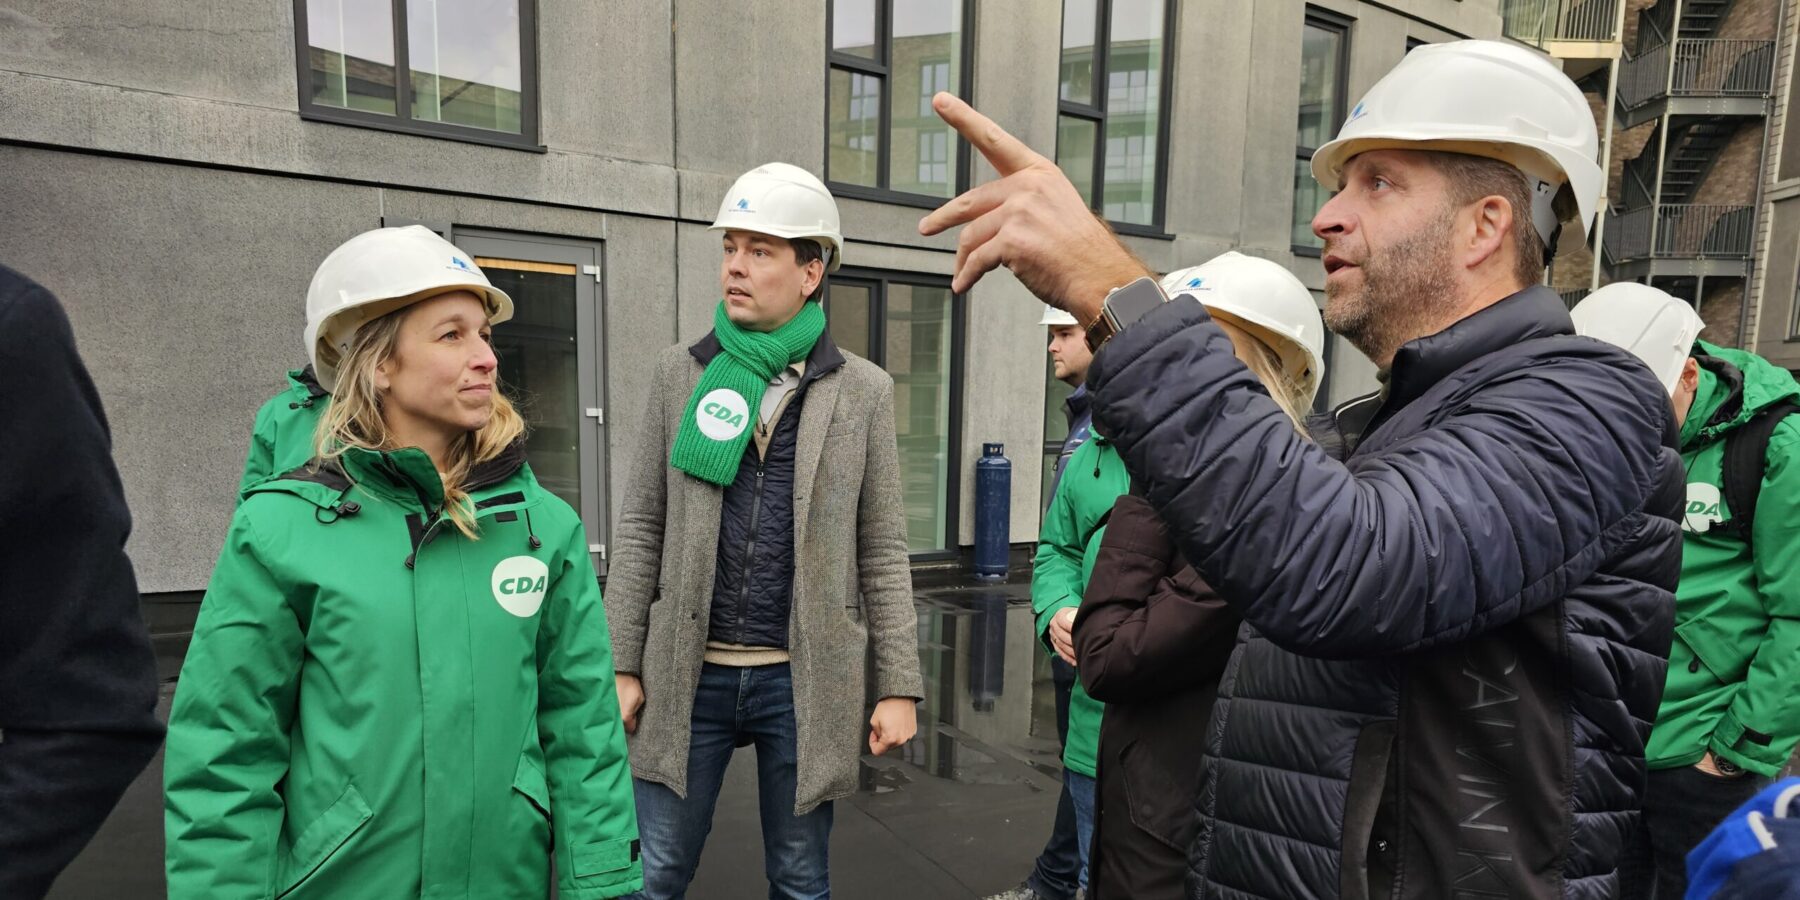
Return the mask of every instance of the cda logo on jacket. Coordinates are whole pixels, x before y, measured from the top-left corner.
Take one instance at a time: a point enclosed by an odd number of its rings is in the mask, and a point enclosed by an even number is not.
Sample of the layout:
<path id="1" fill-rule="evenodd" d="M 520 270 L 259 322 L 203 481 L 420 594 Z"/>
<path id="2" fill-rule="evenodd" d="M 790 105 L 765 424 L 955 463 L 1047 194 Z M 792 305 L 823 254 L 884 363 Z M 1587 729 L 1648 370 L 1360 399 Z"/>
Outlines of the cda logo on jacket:
<path id="1" fill-rule="evenodd" d="M 695 411 L 696 423 L 702 433 L 707 437 L 717 441 L 726 441 L 734 439 L 746 429 L 748 421 L 748 408 L 745 398 L 734 390 L 719 388 L 708 393 L 702 398 Z"/>
<path id="2" fill-rule="evenodd" d="M 1707 533 L 1713 525 L 1723 521 L 1721 513 L 1721 492 L 1716 486 L 1702 482 L 1692 482 L 1687 485 L 1687 500 L 1683 522 L 1683 531 L 1695 533 Z"/>
<path id="3" fill-rule="evenodd" d="M 534 615 L 540 608 L 547 590 L 548 568 L 544 561 L 528 556 L 514 556 L 501 561 L 494 569 L 491 581 L 494 598 L 506 612 L 521 618 Z"/>

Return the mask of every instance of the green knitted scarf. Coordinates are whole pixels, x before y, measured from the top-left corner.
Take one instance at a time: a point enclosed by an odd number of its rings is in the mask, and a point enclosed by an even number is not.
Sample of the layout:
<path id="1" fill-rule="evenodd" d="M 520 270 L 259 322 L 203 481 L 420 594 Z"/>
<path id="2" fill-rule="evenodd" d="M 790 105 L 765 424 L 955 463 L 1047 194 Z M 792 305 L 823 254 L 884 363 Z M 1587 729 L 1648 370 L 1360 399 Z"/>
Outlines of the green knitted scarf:
<path id="1" fill-rule="evenodd" d="M 773 332 L 758 332 L 742 329 L 728 319 L 723 301 L 715 311 L 714 332 L 723 349 L 705 369 L 687 405 L 670 456 L 671 465 L 702 480 L 723 486 L 733 483 L 753 426 L 758 421 L 761 399 L 772 380 L 787 366 L 807 358 L 826 326 L 825 317 L 818 303 L 807 302 L 793 319 Z"/>

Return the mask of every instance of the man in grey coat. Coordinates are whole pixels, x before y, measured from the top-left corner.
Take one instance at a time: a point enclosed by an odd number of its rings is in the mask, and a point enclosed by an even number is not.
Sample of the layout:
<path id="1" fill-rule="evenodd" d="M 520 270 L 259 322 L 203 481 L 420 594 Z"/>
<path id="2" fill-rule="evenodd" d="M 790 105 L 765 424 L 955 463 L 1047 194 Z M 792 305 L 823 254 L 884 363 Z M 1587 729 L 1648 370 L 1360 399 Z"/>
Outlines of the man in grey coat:
<path id="1" fill-rule="evenodd" d="M 743 175 L 727 194 L 712 230 L 722 232 L 721 301 L 708 336 L 660 355 L 643 419 L 643 436 L 624 500 L 606 599 L 621 705 L 630 739 L 645 875 L 644 899 L 682 898 L 697 867 L 727 765 L 735 747 L 756 745 L 766 874 L 774 897 L 828 898 L 827 852 L 833 801 L 855 791 L 861 745 L 877 756 L 913 737 L 922 689 L 895 432 L 893 381 L 883 370 L 834 346 L 815 296 L 842 249 L 836 205 L 820 181 L 797 167 L 774 162 Z M 872 671 L 877 703 L 865 729 L 866 675 Z"/>

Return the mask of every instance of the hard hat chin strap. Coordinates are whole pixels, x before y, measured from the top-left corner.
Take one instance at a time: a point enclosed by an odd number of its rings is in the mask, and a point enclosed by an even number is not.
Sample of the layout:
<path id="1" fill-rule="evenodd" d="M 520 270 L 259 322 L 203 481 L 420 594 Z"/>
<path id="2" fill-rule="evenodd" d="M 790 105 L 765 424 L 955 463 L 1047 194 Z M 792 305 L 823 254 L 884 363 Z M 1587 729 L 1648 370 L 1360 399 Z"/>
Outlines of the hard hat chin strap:
<path id="1" fill-rule="evenodd" d="M 1560 183 L 1551 183 L 1528 173 L 1527 177 L 1531 178 L 1532 184 L 1531 213 L 1533 224 L 1546 247 L 1546 260 L 1554 254 L 1561 225 L 1555 209 L 1555 199 L 1562 186 Z"/>

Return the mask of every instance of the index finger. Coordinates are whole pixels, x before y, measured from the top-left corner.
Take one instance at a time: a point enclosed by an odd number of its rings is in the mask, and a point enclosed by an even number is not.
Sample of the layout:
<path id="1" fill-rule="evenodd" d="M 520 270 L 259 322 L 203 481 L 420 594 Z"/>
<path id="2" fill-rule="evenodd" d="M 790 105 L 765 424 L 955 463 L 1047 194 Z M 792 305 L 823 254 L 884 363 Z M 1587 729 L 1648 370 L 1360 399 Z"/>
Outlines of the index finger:
<path id="1" fill-rule="evenodd" d="M 935 112 L 984 156 L 1002 177 L 1040 162 L 1048 162 L 1045 158 L 959 98 L 949 92 L 940 92 L 933 96 L 932 106 Z"/>

